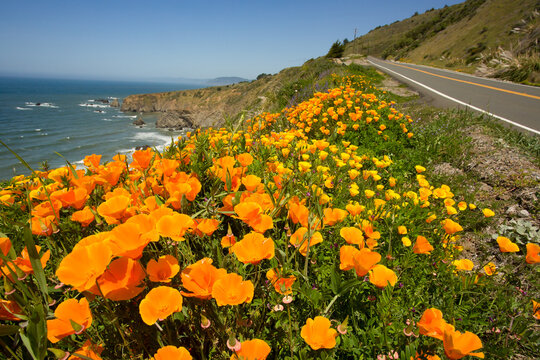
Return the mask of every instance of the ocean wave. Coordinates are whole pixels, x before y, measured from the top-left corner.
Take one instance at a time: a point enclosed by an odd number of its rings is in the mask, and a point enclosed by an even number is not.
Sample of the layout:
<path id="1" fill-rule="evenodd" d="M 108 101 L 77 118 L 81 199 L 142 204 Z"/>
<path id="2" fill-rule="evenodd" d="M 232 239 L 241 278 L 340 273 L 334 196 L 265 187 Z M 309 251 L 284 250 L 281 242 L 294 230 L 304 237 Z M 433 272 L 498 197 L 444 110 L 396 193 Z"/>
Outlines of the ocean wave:
<path id="1" fill-rule="evenodd" d="M 129 116 L 131 115 L 114 115 L 111 117 L 120 118 L 137 118 L 137 115 Z"/>
<path id="2" fill-rule="evenodd" d="M 16 107 L 17 110 L 33 110 L 30 108 L 20 107 Z"/>
<path id="3" fill-rule="evenodd" d="M 29 102 L 25 102 L 25 105 L 31 107 L 36 107 L 53 108 L 59 108 L 55 104 L 46 102 L 42 103 L 38 102 L 39 103 Z"/>
<path id="4" fill-rule="evenodd" d="M 82 107 L 100 108 L 108 108 L 111 106 L 104 104 L 98 104 L 86 103 L 82 103 L 78 105 Z"/>
<path id="5" fill-rule="evenodd" d="M 102 121 L 105 121 L 110 122 L 115 121 L 113 119 L 105 118 L 103 118 Z"/>
<path id="6" fill-rule="evenodd" d="M 35 128 L 37 129 L 34 129 L 34 131 L 39 132 L 43 130 L 39 128 Z"/>
<path id="7" fill-rule="evenodd" d="M 131 138 L 131 142 L 140 141 L 144 142 L 145 141 L 155 143 L 167 143 L 167 144 L 171 142 L 171 138 L 175 138 L 172 136 L 168 136 L 161 134 L 157 132 L 138 132 Z M 140 144 L 143 145 L 150 145 L 148 144 Z"/>

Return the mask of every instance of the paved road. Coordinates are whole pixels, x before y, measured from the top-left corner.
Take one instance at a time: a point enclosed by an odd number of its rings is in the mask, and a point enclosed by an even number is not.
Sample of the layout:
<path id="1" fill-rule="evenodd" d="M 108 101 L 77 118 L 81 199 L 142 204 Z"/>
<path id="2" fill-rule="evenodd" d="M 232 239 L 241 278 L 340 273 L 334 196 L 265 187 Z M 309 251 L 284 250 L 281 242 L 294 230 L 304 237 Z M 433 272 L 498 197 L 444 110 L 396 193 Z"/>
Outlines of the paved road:
<path id="1" fill-rule="evenodd" d="M 368 61 L 373 65 L 399 80 L 406 83 L 422 94 L 428 97 L 430 102 L 437 106 L 452 107 L 466 107 L 486 113 L 519 129 L 540 135 L 540 87 L 534 87 L 478 77 L 425 66 L 385 61 L 368 56 Z"/>

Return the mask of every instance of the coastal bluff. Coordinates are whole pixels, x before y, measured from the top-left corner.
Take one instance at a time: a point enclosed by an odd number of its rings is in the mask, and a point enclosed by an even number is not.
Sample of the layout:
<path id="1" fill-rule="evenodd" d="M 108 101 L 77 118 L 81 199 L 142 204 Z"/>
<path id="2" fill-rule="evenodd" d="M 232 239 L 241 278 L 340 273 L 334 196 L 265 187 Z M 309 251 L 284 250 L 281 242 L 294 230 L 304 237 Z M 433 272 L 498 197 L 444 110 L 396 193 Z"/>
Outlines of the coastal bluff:
<path id="1" fill-rule="evenodd" d="M 271 79 L 260 79 L 249 82 L 244 82 L 231 85 L 217 86 L 207 88 L 147 94 L 130 95 L 123 100 L 121 108 L 122 112 L 155 113 L 160 113 L 156 123 L 156 127 L 173 129 L 188 128 L 200 128 L 223 125 L 227 117 L 235 117 L 244 111 L 251 115 L 255 112 L 264 110 L 266 95 L 274 90 L 275 85 Z"/>
<path id="2" fill-rule="evenodd" d="M 156 127 L 173 129 L 190 128 L 219 127 L 223 125 L 227 119 L 238 119 L 242 113 L 247 119 L 265 111 L 278 111 L 286 105 L 293 96 L 313 92 L 312 85 L 306 86 L 311 81 L 322 81 L 328 75 L 334 72 L 339 72 L 341 66 L 325 58 L 307 60 L 302 66 L 287 68 L 274 75 L 264 74 L 259 75 L 256 80 L 242 82 L 228 85 L 186 90 L 146 94 L 130 95 L 123 99 L 121 108 L 123 112 L 150 113 L 159 113 Z"/>

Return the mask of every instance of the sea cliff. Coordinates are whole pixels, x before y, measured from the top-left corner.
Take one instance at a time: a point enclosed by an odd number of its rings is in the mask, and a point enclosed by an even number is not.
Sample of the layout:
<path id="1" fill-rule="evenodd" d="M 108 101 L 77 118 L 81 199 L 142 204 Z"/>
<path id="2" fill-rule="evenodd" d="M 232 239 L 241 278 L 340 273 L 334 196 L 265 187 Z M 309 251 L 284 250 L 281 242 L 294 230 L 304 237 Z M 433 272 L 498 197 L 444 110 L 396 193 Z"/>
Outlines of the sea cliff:
<path id="1" fill-rule="evenodd" d="M 274 75 L 260 74 L 256 80 L 243 82 L 231 85 L 217 86 L 199 89 L 147 94 L 131 95 L 123 100 L 121 110 L 127 112 L 161 113 L 155 126 L 165 128 L 175 128 L 219 126 L 223 124 L 226 118 L 236 118 L 243 113 L 249 118 L 263 111 L 271 111 L 290 105 L 291 97 L 296 101 L 302 100 L 302 96 L 313 93 L 316 84 L 326 88 L 329 75 L 333 72 L 339 72 L 340 66 L 327 59 L 320 58 L 310 60 L 301 66 L 284 69 L 279 73 Z"/>
<path id="2" fill-rule="evenodd" d="M 149 94 L 130 95 L 123 100 L 121 111 L 128 112 L 161 113 L 156 126 L 166 128 L 201 127 L 215 126 L 222 124 L 226 116 L 233 116 L 243 111 L 249 111 L 262 104 L 263 97 L 259 94 L 268 91 L 262 82 L 256 81 L 258 84 L 248 83 L 189 90 Z"/>

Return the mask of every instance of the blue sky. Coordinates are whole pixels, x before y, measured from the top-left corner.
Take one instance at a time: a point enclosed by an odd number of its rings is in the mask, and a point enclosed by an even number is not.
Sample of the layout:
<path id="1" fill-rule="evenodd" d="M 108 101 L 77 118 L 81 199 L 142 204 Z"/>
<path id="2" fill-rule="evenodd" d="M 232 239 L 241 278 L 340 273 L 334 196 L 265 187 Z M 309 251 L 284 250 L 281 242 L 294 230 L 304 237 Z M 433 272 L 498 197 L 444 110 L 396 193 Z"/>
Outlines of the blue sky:
<path id="1" fill-rule="evenodd" d="M 335 40 L 353 39 L 355 28 L 359 36 L 376 27 L 409 17 L 416 11 L 420 12 L 457 3 L 461 0 L 381 0 L 377 1 L 347 0 L 228 1 L 138 0 L 84 0 L 3 0 L 0 15 L 0 75 L 9 75 L 61 77 L 89 79 L 140 80 L 164 78 L 212 78 L 222 76 L 238 76 L 251 79 L 262 73 L 275 73 L 286 67 L 301 65 L 306 60 L 324 55 Z"/>

